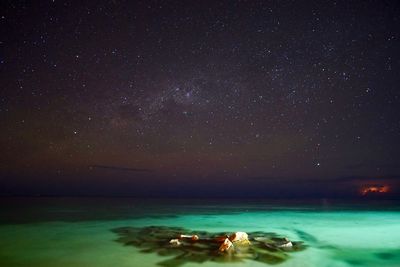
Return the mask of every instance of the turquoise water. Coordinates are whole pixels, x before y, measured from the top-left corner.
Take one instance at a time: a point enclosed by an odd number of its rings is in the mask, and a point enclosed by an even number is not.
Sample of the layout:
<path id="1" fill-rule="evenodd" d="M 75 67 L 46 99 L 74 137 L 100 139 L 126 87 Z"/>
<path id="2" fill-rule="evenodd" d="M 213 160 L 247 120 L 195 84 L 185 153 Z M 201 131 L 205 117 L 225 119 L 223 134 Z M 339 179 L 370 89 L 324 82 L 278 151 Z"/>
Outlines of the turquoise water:
<path id="1" fill-rule="evenodd" d="M 0 200 L 0 266 L 97 266 L 153 266 L 169 257 L 150 253 L 143 253 L 133 246 L 126 246 L 115 241 L 118 237 L 112 230 L 119 227 L 176 226 L 198 231 L 223 232 L 245 231 L 250 232 L 255 231 L 274 232 L 289 239 L 303 241 L 308 247 L 303 251 L 291 253 L 288 260 L 275 266 L 319 266 L 343 267 L 358 266 L 400 266 L 400 206 L 393 202 L 379 202 L 349 203 L 327 200 L 302 202 L 296 201 L 246 200 L 163 200 L 64 198 L 16 198 Z M 245 262 L 227 264 L 211 262 L 201 263 L 188 262 L 183 266 L 266 266 L 268 265 L 247 259 Z"/>

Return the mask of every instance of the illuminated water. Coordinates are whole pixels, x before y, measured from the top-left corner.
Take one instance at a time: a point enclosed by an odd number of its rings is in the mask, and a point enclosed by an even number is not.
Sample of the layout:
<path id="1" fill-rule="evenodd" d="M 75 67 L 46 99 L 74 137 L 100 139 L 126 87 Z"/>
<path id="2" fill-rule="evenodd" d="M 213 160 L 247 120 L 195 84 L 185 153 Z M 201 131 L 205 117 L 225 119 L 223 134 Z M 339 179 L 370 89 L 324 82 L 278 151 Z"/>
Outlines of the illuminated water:
<path id="1" fill-rule="evenodd" d="M 302 202 L 222 200 L 183 200 L 179 201 L 123 199 L 75 199 L 71 198 L 23 199 L 6 199 L 2 198 L 0 204 L 0 266 L 52 266 L 67 267 L 94 266 L 98 267 L 109 266 L 136 266 L 140 267 L 155 266 L 166 258 L 152 253 L 140 253 L 135 247 L 125 246 L 115 241 L 118 236 L 110 230 L 124 226 L 178 226 L 190 229 L 216 232 L 227 231 L 260 231 L 275 232 L 294 240 L 303 240 L 309 247 L 304 251 L 290 254 L 290 259 L 276 266 L 322 267 L 379 266 L 400 267 L 400 205 L 392 202 L 370 202 L 362 204 L 325 201 Z M 225 264 L 208 262 L 203 264 L 187 263 L 183 266 L 268 266 L 254 261 L 247 261 L 243 263 Z"/>

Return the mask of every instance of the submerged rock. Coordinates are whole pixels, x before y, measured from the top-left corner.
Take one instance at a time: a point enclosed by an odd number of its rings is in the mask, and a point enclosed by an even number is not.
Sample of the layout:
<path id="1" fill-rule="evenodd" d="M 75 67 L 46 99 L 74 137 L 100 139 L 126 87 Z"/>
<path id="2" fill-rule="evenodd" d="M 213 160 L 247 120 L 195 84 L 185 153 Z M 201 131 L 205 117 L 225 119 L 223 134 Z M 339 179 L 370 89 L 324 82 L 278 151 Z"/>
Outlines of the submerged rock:
<path id="1" fill-rule="evenodd" d="M 228 251 L 231 247 L 232 249 L 233 245 L 231 241 L 227 238 L 223 241 L 223 242 L 219 248 L 219 251 L 221 252 Z"/>
<path id="2" fill-rule="evenodd" d="M 246 260 L 251 260 L 268 264 L 274 264 L 283 262 L 289 258 L 289 253 L 305 249 L 305 245 L 301 242 L 294 242 L 284 238 L 278 237 L 275 233 L 255 232 L 252 233 L 238 232 L 232 234 L 226 233 L 195 232 L 182 228 L 176 227 L 153 226 L 144 228 L 126 227 L 119 228 L 111 230 L 119 236 L 116 241 L 125 245 L 139 248 L 142 253 L 156 253 L 161 256 L 170 256 L 169 259 L 159 262 L 158 265 L 166 267 L 180 266 L 188 262 L 202 263 L 209 261 L 225 263 L 240 262 Z"/>
<path id="3" fill-rule="evenodd" d="M 281 248 L 289 248 L 293 247 L 293 245 L 292 243 L 289 239 L 285 238 L 284 237 L 283 242 L 277 243 L 277 246 Z"/>
<path id="4" fill-rule="evenodd" d="M 172 245 L 178 246 L 181 245 L 181 241 L 180 243 L 179 239 L 172 239 L 168 242 Z"/>
<path id="5" fill-rule="evenodd" d="M 244 232 L 237 232 L 229 236 L 229 239 L 230 241 L 235 243 L 238 242 L 245 244 L 249 244 L 250 243 L 248 238 L 248 234 Z"/>
<path id="6" fill-rule="evenodd" d="M 195 241 L 199 240 L 199 239 L 198 235 L 185 235 L 181 234 L 180 236 L 179 234 L 179 239 L 189 239 L 193 241 Z"/>

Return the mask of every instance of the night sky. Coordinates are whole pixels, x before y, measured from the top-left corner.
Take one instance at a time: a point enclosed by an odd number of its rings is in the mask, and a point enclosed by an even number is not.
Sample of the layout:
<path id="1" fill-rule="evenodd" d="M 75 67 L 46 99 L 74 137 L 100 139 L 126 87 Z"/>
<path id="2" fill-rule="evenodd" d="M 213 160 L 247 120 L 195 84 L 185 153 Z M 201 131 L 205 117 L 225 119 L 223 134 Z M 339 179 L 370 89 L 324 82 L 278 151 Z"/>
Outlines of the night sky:
<path id="1" fill-rule="evenodd" d="M 396 1 L 82 1 L 2 1 L 0 11 L 0 126 L 0 195 L 68 195 L 238 197 L 365 197 L 369 195 L 400 196 L 400 3 Z M 367 187 L 366 195 L 359 193 Z"/>

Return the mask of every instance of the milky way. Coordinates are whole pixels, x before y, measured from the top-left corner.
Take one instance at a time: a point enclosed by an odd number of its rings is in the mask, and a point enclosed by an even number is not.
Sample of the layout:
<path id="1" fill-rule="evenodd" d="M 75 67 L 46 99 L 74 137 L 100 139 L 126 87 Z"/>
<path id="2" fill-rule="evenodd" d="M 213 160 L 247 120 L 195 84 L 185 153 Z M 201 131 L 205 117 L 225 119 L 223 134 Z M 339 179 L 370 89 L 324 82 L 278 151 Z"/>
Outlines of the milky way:
<path id="1" fill-rule="evenodd" d="M 396 188 L 399 180 L 391 178 L 400 174 L 400 107 L 399 73 L 400 53 L 400 8 L 397 1 L 197 1 L 185 3 L 178 1 L 90 1 L 86 3 L 63 1 L 43 1 L 39 3 L 5 3 L 1 9 L 1 80 L 2 88 L 0 112 L 2 154 L 0 158 L 2 194 L 97 194 L 134 195 L 143 192 L 158 195 L 167 187 L 171 194 L 202 192 L 206 195 L 235 194 L 269 196 L 265 189 L 274 187 L 277 195 L 352 195 L 361 186 L 384 183 Z"/>

